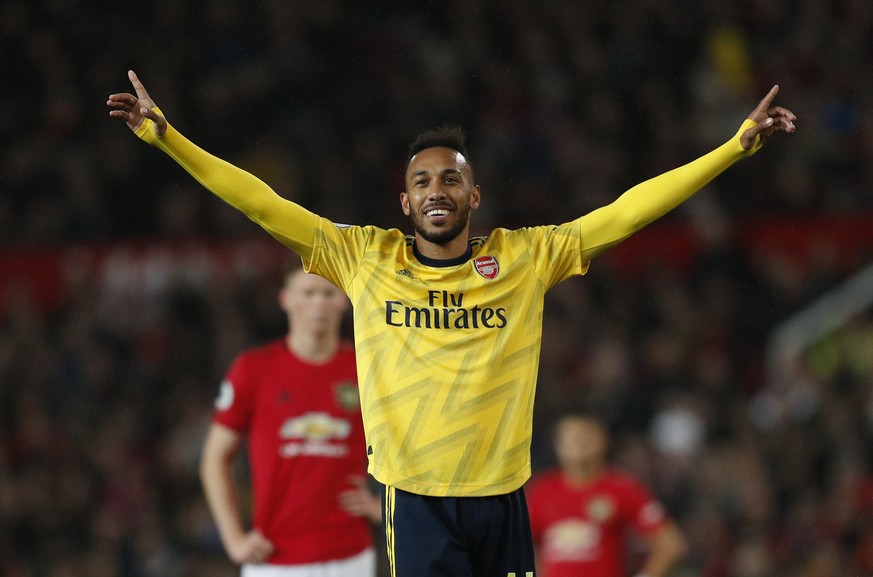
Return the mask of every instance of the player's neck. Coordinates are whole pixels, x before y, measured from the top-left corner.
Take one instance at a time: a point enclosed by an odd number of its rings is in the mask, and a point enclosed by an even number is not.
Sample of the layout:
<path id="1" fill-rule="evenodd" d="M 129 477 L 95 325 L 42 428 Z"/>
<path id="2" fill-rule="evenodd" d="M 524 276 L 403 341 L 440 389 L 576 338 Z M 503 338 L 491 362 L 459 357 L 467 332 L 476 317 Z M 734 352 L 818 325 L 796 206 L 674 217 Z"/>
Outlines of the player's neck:
<path id="1" fill-rule="evenodd" d="M 325 362 L 331 359 L 336 353 L 339 347 L 340 340 L 338 335 L 327 333 L 323 334 L 309 333 L 291 331 L 286 337 L 285 341 L 287 346 L 296 356 L 305 361 L 316 364 Z"/>
<path id="2" fill-rule="evenodd" d="M 464 255 L 468 249 L 468 243 L 469 235 L 466 231 L 459 234 L 453 239 L 445 243 L 440 244 L 429 241 L 424 238 L 417 233 L 415 235 L 415 245 L 418 252 L 425 257 L 437 260 L 448 260 L 458 258 Z"/>
<path id="3" fill-rule="evenodd" d="M 597 463 L 584 463 L 562 469 L 562 473 L 565 480 L 572 486 L 582 486 L 590 483 L 599 476 L 604 467 Z"/>

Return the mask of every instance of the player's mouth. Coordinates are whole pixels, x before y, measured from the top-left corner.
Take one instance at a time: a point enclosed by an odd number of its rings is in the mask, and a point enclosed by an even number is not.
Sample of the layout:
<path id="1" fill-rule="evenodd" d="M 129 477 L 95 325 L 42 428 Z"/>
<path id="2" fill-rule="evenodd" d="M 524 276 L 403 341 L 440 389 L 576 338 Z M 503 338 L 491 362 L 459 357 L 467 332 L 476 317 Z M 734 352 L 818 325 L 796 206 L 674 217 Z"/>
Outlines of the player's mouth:
<path id="1" fill-rule="evenodd" d="M 424 216 L 431 222 L 435 224 L 439 224 L 444 222 L 453 214 L 454 210 L 444 206 L 432 207 L 423 211 Z"/>

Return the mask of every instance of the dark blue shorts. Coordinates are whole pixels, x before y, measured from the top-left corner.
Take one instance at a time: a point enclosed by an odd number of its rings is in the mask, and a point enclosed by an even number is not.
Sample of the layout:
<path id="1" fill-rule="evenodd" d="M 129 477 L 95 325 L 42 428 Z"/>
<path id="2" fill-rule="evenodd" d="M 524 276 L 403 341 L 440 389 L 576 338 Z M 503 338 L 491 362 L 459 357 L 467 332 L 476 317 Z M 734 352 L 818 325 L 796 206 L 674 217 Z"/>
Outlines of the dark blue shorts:
<path id="1" fill-rule="evenodd" d="M 527 507 L 522 488 L 505 495 L 481 497 L 434 497 L 417 495 L 394 488 L 382 486 L 383 522 L 391 577 L 534 577 L 534 554 Z"/>

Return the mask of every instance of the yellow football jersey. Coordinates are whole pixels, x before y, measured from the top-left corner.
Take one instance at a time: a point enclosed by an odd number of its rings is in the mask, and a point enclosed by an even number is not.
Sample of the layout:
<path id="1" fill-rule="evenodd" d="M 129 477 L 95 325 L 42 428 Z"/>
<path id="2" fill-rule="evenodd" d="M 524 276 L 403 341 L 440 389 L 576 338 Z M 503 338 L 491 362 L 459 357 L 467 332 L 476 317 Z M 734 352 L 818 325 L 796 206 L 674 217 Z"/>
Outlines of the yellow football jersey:
<path id="1" fill-rule="evenodd" d="M 497 229 L 487 237 L 471 239 L 468 254 L 453 261 L 432 261 L 416 254 L 413 239 L 398 231 L 368 227 L 342 227 L 320 218 L 308 271 L 324 276 L 346 291 L 354 306 L 355 339 L 363 417 L 367 436 L 370 473 L 381 482 L 413 493 L 436 496 L 469 496 L 503 494 L 517 489 L 529 478 L 533 407 L 539 359 L 544 295 L 549 288 L 573 275 L 584 274 L 588 263 L 582 263 L 579 222 L 514 230 Z"/>
<path id="2" fill-rule="evenodd" d="M 354 305 L 356 347 L 362 408 L 370 455 L 369 470 L 378 481 L 412 493 L 437 496 L 465 496 L 503 494 L 519 488 L 529 476 L 533 405 L 539 359 L 543 301 L 546 290 L 571 276 L 585 273 L 590 260 L 683 202 L 733 163 L 761 148 L 760 136 L 749 150 L 741 148 L 741 134 L 756 123 L 748 118 L 733 137 L 718 148 L 689 163 L 632 187 L 611 203 L 567 224 L 514 230 L 496 229 L 488 237 L 471 239 L 468 254 L 452 262 L 430 261 L 416 254 L 412 239 L 393 229 L 339 226 L 280 196 L 258 178 L 204 151 L 168 125 L 165 135 L 159 137 L 147 118 L 135 134 L 166 152 L 212 192 L 242 212 L 302 257 L 307 270 L 323 276 L 345 290 Z"/>

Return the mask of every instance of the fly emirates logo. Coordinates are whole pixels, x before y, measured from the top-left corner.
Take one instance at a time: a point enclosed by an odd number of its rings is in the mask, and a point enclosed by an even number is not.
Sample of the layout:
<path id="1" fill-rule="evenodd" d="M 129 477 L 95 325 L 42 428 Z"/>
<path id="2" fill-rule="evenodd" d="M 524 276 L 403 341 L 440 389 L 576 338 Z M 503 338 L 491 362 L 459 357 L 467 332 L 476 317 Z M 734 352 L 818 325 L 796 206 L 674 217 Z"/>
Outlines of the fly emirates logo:
<path id="1" fill-rule="evenodd" d="M 507 325 L 506 309 L 502 307 L 496 308 L 475 306 L 468 308 L 464 307 L 464 294 L 445 291 L 428 291 L 425 306 L 412 306 L 401 301 L 386 301 L 385 319 L 387 325 L 398 327 L 434 329 L 502 329 Z"/>

